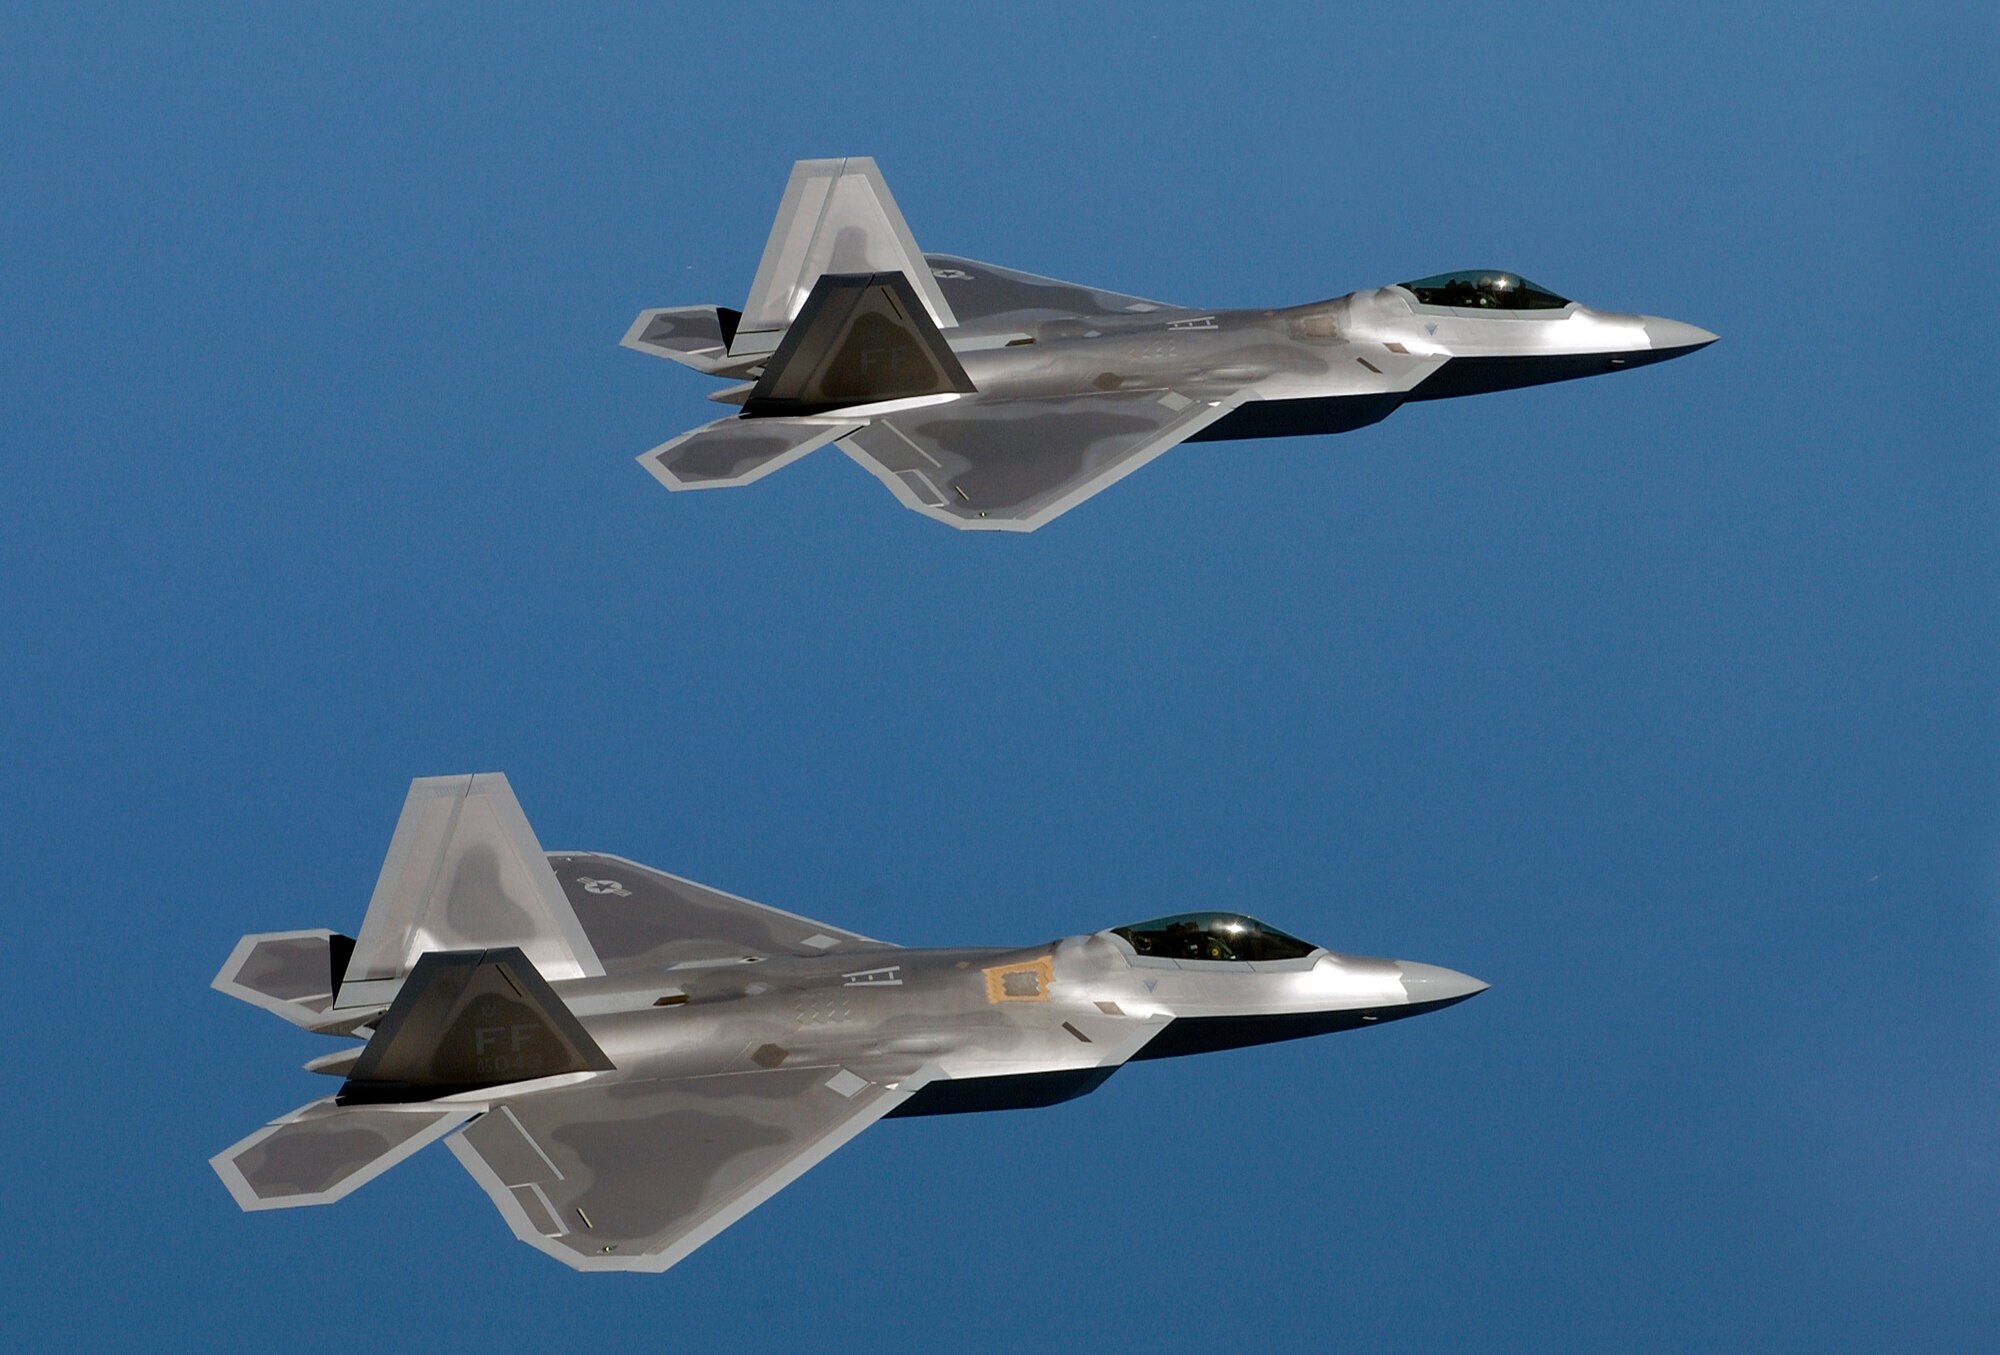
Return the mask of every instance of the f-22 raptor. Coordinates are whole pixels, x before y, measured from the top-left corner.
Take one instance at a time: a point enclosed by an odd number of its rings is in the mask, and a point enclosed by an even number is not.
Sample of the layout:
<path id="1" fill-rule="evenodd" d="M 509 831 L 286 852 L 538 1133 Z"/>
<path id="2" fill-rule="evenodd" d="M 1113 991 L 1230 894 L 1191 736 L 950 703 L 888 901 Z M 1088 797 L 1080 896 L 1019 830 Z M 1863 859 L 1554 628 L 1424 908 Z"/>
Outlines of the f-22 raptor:
<path id="1" fill-rule="evenodd" d="M 1377 423 L 1405 403 L 1480 394 L 1644 366 L 1697 351 L 1717 336 L 1690 324 L 1648 315 L 1597 311 L 1503 270 L 1446 273 L 1284 309 L 1202 310 L 1076 285 L 955 256 L 921 253 L 872 158 L 807 160 L 796 163 L 743 310 L 706 306 L 643 310 L 623 344 L 737 383 L 709 397 L 742 409 L 643 453 L 639 462 L 671 491 L 742 486 L 833 441 L 913 510 L 960 529 L 1031 532 L 1180 443 L 1338 433 Z"/>
<path id="2" fill-rule="evenodd" d="M 906 949 L 749 901 L 611 855 L 543 851 L 502 775 L 421 778 L 413 783 L 357 939 L 320 929 L 244 936 L 213 985 L 314 1032 L 365 1040 L 308 1062 L 307 1069 L 343 1078 L 339 1091 L 276 1120 L 210 1160 L 246 1211 L 331 1203 L 441 1137 L 522 1240 L 578 1270 L 664 1271 L 878 1119 L 1050 1105 L 1090 1092 L 1126 1063 L 1353 1029 L 1441 1009 L 1482 991 L 1484 983 L 1446 968 L 1329 952 L 1244 916 L 1217 912 L 1161 918 L 1020 948 Z"/>

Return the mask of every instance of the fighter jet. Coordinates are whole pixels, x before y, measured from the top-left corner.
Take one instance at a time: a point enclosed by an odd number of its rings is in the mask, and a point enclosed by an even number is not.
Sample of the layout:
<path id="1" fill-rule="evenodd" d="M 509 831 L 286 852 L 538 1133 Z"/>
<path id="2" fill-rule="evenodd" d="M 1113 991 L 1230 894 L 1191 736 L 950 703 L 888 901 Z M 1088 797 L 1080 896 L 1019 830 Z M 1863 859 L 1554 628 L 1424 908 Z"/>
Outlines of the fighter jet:
<path id="1" fill-rule="evenodd" d="M 1284 309 L 1198 309 L 1072 284 L 951 255 L 921 253 L 872 158 L 805 160 L 795 165 L 744 308 L 684 307 L 641 311 L 622 343 L 734 383 L 708 397 L 741 410 L 644 452 L 640 464 L 671 491 L 746 485 L 832 441 L 911 509 L 960 529 L 1031 532 L 1180 443 L 1341 433 L 1381 421 L 1404 403 L 1480 394 L 1644 366 L 1699 350 L 1717 336 L 1681 321 L 1591 309 L 1505 270 L 1449 272 Z"/>
<path id="2" fill-rule="evenodd" d="M 612 855 L 543 851 L 503 775 L 424 778 L 413 782 L 357 939 L 322 929 L 248 935 L 235 948 L 213 985 L 311 1032 L 357 1040 L 304 1066 L 343 1079 L 338 1092 L 280 1117 L 210 1160 L 246 1211 L 332 1203 L 439 1138 L 489 1196 L 518 1238 L 578 1270 L 665 1271 L 878 1119 L 1054 1105 L 1094 1090 L 1123 1064 L 1347 1030 L 1441 1009 L 1482 991 L 1484 983 L 1444 967 L 1334 953 L 1232 912 L 1165 917 L 1020 948 L 908 949 L 765 906 Z"/>

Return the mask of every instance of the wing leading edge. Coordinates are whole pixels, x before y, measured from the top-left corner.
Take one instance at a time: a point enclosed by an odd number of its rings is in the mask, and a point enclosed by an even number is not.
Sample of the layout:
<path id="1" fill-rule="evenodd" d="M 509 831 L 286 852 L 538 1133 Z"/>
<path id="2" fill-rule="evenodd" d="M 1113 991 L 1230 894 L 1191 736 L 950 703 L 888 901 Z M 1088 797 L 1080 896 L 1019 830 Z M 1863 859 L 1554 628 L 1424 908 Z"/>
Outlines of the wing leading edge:
<path id="1" fill-rule="evenodd" d="M 548 858 L 557 881 L 608 974 L 687 963 L 761 956 L 826 954 L 856 950 L 892 948 L 891 944 L 717 890 L 616 856 L 594 853 L 555 853 Z"/>
<path id="2" fill-rule="evenodd" d="M 932 278 L 948 300 L 960 324 L 988 324 L 1004 317 L 1027 323 L 1053 318 L 1081 318 L 1111 314 L 1142 314 L 1189 309 L 1182 306 L 1119 293 L 951 255 L 927 254 L 923 257 Z"/>

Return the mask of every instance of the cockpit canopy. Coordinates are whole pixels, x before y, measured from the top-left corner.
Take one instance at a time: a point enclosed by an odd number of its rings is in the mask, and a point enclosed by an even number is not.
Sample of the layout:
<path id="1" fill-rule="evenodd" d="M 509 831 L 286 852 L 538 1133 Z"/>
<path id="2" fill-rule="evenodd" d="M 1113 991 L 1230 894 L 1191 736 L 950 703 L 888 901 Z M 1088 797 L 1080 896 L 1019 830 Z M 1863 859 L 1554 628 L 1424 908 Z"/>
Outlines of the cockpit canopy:
<path id="1" fill-rule="evenodd" d="M 1420 304 L 1487 309 L 1518 310 L 1562 309 L 1569 301 L 1515 274 L 1490 270 L 1477 270 L 1440 274 L 1399 285 L 1415 294 Z"/>
<path id="2" fill-rule="evenodd" d="M 1247 916 L 1221 913 L 1190 913 L 1160 918 L 1112 929 L 1113 933 L 1129 942 L 1141 956 L 1181 960 L 1226 961 L 1274 961 L 1302 958 L 1319 949 Z"/>

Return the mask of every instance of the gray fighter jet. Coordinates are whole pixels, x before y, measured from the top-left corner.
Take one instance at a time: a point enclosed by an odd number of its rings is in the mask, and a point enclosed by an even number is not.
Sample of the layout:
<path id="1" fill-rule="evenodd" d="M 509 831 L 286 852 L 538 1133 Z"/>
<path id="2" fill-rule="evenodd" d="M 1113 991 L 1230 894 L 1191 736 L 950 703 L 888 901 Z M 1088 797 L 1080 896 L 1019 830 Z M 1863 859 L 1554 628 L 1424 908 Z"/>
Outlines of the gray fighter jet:
<path id="1" fill-rule="evenodd" d="M 344 1078 L 338 1093 L 283 1116 L 210 1160 L 242 1208 L 253 1211 L 333 1202 L 440 1137 L 492 1200 L 518 1238 L 580 1270 L 664 1271 L 879 1118 L 1053 1105 L 1093 1090 L 1125 1063 L 1345 1030 L 1441 1009 L 1486 987 L 1448 968 L 1333 953 L 1236 914 L 1202 913 L 1157 919 L 1019 949 L 905 949 L 745 900 L 610 855 L 543 851 L 502 775 L 421 778 L 413 783 L 357 939 L 318 929 L 244 936 L 213 985 L 314 1032 L 363 1040 L 308 1062 L 307 1069 Z"/>
<path id="2" fill-rule="evenodd" d="M 623 344 L 737 383 L 709 397 L 742 410 L 645 452 L 640 463 L 670 490 L 743 486 L 831 441 L 876 476 L 908 507 L 960 529 L 1033 531 L 1179 443 L 1336 433 L 1378 422 L 1404 403 L 1491 392 L 1637 367 L 1693 352 L 1717 338 L 1702 328 L 1653 316 L 1595 311 L 1506 271 L 1478 270 L 1443 274 L 1281 310 L 1203 310 L 1104 291 L 947 255 L 920 253 L 873 160 L 849 157 L 796 164 L 743 311 L 707 306 L 643 310 Z"/>

